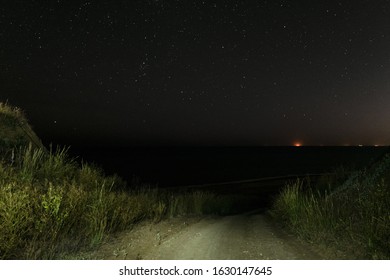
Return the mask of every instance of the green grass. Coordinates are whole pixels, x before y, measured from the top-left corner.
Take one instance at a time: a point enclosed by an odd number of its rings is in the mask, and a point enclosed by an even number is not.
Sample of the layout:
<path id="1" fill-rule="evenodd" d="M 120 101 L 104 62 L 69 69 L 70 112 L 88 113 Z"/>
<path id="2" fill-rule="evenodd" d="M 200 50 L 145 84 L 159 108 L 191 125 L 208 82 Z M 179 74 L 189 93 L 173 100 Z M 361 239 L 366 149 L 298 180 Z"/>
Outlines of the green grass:
<path id="1" fill-rule="evenodd" d="M 274 202 L 272 212 L 276 218 L 280 220 L 299 236 L 304 239 L 320 246 L 342 251 L 350 258 L 363 259 L 390 259 L 390 155 L 387 155 L 379 162 L 370 168 L 358 171 L 352 173 L 348 172 L 349 176 L 345 176 L 341 170 L 333 176 L 324 178 L 316 185 L 311 185 L 307 182 L 302 180 L 288 183 Z M 344 181 L 339 179 L 345 177 Z"/>
<path id="2" fill-rule="evenodd" d="M 130 186 L 118 176 L 105 176 L 101 168 L 85 163 L 79 164 L 68 156 L 68 149 L 60 148 L 47 150 L 42 144 L 29 125 L 22 111 L 5 103 L 0 103 L 0 259 L 53 259 L 73 255 L 82 249 L 94 248 L 103 242 L 107 236 L 118 231 L 130 229 L 141 220 L 159 221 L 166 218 L 185 215 L 225 214 L 232 210 L 231 197 L 219 196 L 210 192 L 194 191 L 180 193 L 164 191 L 135 181 Z"/>
<path id="3" fill-rule="evenodd" d="M 225 214 L 229 211 L 229 201 L 212 193 L 196 191 L 185 193 L 171 193 L 144 185 L 129 190 L 125 182 L 116 176 L 105 176 L 100 169 L 88 164 L 79 165 L 73 160 L 67 157 L 67 149 L 60 149 L 47 153 L 39 149 L 34 149 L 30 146 L 18 149 L 16 159 L 13 165 L 0 160 L 0 259 L 47 259 L 60 258 L 68 254 L 72 254 L 83 248 L 92 248 L 102 243 L 109 234 L 119 231 L 130 229 L 138 222 L 142 220 L 148 220 L 156 222 L 166 218 L 184 215 Z"/>

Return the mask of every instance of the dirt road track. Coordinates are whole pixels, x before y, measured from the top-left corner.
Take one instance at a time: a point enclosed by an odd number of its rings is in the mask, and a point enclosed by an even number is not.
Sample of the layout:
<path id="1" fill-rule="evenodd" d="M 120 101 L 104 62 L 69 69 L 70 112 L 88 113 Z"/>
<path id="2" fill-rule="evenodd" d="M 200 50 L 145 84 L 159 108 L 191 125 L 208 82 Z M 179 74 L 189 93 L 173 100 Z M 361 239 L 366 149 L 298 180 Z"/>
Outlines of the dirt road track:
<path id="1" fill-rule="evenodd" d="M 187 260 L 196 259 L 216 259 L 220 260 L 227 259 L 321 259 L 318 255 L 303 246 L 300 242 L 289 236 L 281 232 L 277 227 L 273 226 L 265 215 L 261 214 L 248 214 L 213 218 L 206 218 L 195 224 L 190 226 L 162 242 L 161 244 L 143 256 L 144 259 L 183 259 Z"/>
<path id="2" fill-rule="evenodd" d="M 154 224 L 149 222 L 142 224 L 127 232 L 122 232 L 104 244 L 96 251 L 79 256 L 80 258 L 95 259 L 138 259 L 155 260 L 180 259 L 189 260 L 193 259 L 202 260 L 214 259 L 218 260 L 237 259 L 270 259 L 274 260 L 303 259 L 323 259 L 320 255 L 313 251 L 310 246 L 301 242 L 292 236 L 287 234 L 278 227 L 274 223 L 267 215 L 260 213 L 248 213 L 239 215 L 221 217 L 189 218 L 175 218 Z"/>

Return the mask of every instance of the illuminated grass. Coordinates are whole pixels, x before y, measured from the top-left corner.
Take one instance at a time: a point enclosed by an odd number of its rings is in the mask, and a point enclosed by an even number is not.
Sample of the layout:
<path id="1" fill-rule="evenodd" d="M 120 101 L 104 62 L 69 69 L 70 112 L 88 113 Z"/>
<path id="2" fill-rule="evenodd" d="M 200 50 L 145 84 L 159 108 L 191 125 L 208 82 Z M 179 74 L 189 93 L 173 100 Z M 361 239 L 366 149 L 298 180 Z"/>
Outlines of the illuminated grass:
<path id="1" fill-rule="evenodd" d="M 229 211 L 226 200 L 213 194 L 198 191 L 179 194 L 166 192 L 147 186 L 141 186 L 136 189 L 128 190 L 125 182 L 118 177 L 114 176 L 106 177 L 100 169 L 87 164 L 79 166 L 72 160 L 67 157 L 66 149 L 59 149 L 55 152 L 46 153 L 39 149 L 34 149 L 30 147 L 19 150 L 16 163 L 12 166 L 0 160 L 0 259 L 46 259 L 59 258 L 67 254 L 73 253 L 82 248 L 90 248 L 100 244 L 111 233 L 132 228 L 135 223 L 146 219 L 156 222 L 169 217 L 187 215 L 222 214 Z"/>
<path id="2" fill-rule="evenodd" d="M 329 185 L 329 192 L 318 186 L 310 187 L 302 181 L 298 181 L 287 184 L 275 201 L 272 213 L 302 238 L 316 244 L 322 245 L 343 251 L 351 258 L 364 259 L 390 259 L 390 217 L 389 213 L 390 205 L 390 156 L 388 155 L 379 163 L 368 170 L 364 170 L 353 173 L 339 186 Z M 335 181 L 330 177 L 329 182 Z"/>
<path id="3" fill-rule="evenodd" d="M 89 164 L 77 164 L 75 160 L 69 158 L 67 149 L 61 148 L 46 150 L 30 127 L 21 110 L 4 103 L 0 103 L 0 259 L 51 259 L 73 254 L 81 249 L 92 248 L 102 243 L 109 234 L 119 231 L 130 229 L 141 220 L 159 221 L 166 218 L 182 215 L 222 214 L 229 211 L 229 200 L 210 193 L 195 191 L 187 193 L 170 193 L 135 182 L 130 190 L 127 183 L 117 176 L 105 176 L 101 169 Z"/>

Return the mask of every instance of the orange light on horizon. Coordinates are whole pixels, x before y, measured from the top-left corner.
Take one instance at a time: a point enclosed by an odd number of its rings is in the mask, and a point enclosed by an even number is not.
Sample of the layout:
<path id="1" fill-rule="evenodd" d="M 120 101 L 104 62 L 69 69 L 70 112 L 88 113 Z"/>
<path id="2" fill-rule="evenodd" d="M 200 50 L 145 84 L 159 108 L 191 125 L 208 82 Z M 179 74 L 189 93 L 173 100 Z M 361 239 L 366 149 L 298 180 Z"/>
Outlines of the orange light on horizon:
<path id="1" fill-rule="evenodd" d="M 297 147 L 301 147 L 303 145 L 299 142 L 297 142 L 293 144 L 295 145 L 293 146 Z"/>

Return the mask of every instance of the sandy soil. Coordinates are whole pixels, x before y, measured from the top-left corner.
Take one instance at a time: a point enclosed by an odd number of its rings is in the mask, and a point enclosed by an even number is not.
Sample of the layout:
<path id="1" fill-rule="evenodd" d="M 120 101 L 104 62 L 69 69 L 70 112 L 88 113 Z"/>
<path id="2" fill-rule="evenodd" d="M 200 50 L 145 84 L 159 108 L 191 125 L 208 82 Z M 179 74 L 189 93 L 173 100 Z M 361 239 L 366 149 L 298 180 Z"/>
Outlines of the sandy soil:
<path id="1" fill-rule="evenodd" d="M 97 251 L 82 254 L 77 258 L 90 259 L 182 259 L 188 260 L 195 259 L 203 260 L 212 259 L 222 260 L 227 259 L 280 259 L 284 260 L 291 259 L 322 259 L 326 258 L 311 246 L 298 240 L 277 227 L 268 216 L 260 213 L 249 213 L 240 215 L 220 217 L 192 218 L 176 218 L 157 223 L 141 223 L 133 229 L 127 232 L 123 232 L 113 237 L 102 245 Z"/>

